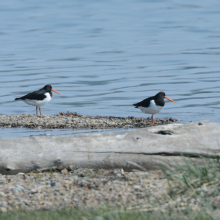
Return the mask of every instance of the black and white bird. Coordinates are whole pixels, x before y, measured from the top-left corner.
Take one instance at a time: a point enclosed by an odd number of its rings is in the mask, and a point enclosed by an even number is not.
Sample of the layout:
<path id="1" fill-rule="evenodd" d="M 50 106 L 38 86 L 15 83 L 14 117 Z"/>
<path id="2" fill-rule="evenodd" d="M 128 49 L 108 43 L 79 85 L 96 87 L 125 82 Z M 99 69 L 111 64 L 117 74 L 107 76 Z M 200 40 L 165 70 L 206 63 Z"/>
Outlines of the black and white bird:
<path id="1" fill-rule="evenodd" d="M 142 112 L 146 114 L 150 114 L 152 115 L 151 119 L 152 121 L 151 126 L 153 126 L 153 115 L 159 113 L 164 106 L 165 104 L 164 98 L 165 100 L 165 98 L 172 102 L 176 102 L 166 96 L 164 92 L 159 92 L 154 96 L 147 98 L 142 101 L 135 104 L 132 104 L 136 107 L 134 108 L 139 108 Z"/>
<path id="2" fill-rule="evenodd" d="M 31 105 L 36 106 L 36 115 L 38 115 L 38 109 L 39 107 L 40 115 L 42 115 L 40 107 L 46 104 L 51 100 L 52 96 L 52 91 L 58 94 L 60 94 L 60 93 L 53 89 L 52 90 L 52 86 L 48 84 L 49 85 L 46 85 L 41 89 L 37 91 L 35 91 L 19 98 L 14 99 L 23 101 L 28 104 Z"/>

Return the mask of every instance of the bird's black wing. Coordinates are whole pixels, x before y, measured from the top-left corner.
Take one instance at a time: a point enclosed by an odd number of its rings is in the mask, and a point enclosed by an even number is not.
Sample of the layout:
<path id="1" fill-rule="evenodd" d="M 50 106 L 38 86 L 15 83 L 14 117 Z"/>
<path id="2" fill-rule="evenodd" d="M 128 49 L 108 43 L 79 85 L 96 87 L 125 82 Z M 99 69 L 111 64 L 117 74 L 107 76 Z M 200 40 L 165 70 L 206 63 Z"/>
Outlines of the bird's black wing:
<path id="1" fill-rule="evenodd" d="M 143 100 L 142 101 L 132 105 L 136 106 L 134 107 L 137 108 L 140 106 L 143 107 L 147 107 L 145 108 L 149 107 L 150 103 L 150 102 L 153 98 L 154 97 L 151 97 L 147 98 Z"/>
<path id="2" fill-rule="evenodd" d="M 19 98 L 14 99 L 17 100 L 27 100 L 25 99 L 34 100 L 42 100 L 47 97 L 46 96 L 46 95 L 43 94 L 45 93 L 41 93 L 40 90 L 38 91 L 36 91 L 28 94 Z"/>

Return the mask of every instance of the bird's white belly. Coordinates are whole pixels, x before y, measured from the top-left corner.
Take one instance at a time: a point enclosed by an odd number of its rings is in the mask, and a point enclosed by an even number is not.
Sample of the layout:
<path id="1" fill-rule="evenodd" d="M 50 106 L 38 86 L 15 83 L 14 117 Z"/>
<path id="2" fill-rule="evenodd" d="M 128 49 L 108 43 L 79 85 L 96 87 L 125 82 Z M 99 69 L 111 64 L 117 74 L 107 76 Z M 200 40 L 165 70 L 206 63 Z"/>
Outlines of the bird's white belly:
<path id="1" fill-rule="evenodd" d="M 21 100 L 28 104 L 31 105 L 35 106 L 40 107 L 48 103 L 51 99 L 51 97 L 49 93 L 44 94 L 46 95 L 46 99 L 45 97 L 44 100 L 29 100 L 31 99 Z"/>
<path id="2" fill-rule="evenodd" d="M 147 114 L 151 114 L 153 115 L 159 113 L 163 107 L 164 106 L 160 106 L 156 105 L 155 101 L 151 100 L 150 103 L 149 107 L 144 107 L 140 106 L 138 107 L 143 113 Z"/>

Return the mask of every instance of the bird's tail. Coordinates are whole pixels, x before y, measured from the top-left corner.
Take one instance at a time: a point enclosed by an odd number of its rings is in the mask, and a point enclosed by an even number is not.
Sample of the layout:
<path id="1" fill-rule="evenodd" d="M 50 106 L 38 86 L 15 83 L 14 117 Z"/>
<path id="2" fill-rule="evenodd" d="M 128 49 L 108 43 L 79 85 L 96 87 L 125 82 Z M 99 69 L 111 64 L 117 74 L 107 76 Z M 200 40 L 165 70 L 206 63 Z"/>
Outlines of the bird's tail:
<path id="1" fill-rule="evenodd" d="M 15 102 L 17 100 L 21 100 L 21 98 L 15 98 Z"/>
<path id="2" fill-rule="evenodd" d="M 138 108 L 138 104 L 137 103 L 132 105 L 136 106 L 134 107 L 137 108 Z"/>

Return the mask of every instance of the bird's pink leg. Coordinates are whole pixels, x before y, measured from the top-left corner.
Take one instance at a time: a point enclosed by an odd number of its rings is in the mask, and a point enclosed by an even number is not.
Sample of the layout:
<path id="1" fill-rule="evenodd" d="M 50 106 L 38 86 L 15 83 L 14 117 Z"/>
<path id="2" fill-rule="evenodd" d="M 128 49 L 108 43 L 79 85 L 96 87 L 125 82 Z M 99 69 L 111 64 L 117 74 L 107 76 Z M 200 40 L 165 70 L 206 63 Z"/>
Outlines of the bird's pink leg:
<path id="1" fill-rule="evenodd" d="M 37 110 L 38 107 L 36 105 L 36 115 L 38 115 L 38 108 Z"/>
<path id="2" fill-rule="evenodd" d="M 151 125 L 152 127 L 154 123 L 153 122 L 153 114 L 151 118 L 152 122 Z"/>
<path id="3" fill-rule="evenodd" d="M 41 110 L 41 108 L 39 106 L 40 115 L 42 115 Z"/>

